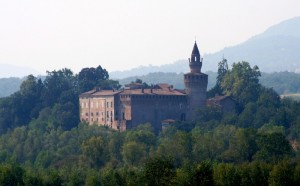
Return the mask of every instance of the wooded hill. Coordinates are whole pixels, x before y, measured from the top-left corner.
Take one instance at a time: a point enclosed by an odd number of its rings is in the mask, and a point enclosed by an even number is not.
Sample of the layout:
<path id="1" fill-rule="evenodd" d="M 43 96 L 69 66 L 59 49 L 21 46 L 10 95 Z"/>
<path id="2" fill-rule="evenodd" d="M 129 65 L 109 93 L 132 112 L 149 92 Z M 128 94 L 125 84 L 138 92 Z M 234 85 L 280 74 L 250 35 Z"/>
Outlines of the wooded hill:
<path id="1" fill-rule="evenodd" d="M 285 99 L 281 99 L 276 92 L 259 84 L 260 71 L 256 66 L 252 67 L 246 62 L 235 63 L 231 69 L 226 68 L 226 61 L 221 61 L 219 65 L 216 85 L 207 93 L 210 95 L 223 94 L 232 96 L 237 102 L 236 113 L 227 113 L 213 107 L 197 110 L 197 120 L 188 122 L 176 122 L 162 131 L 158 135 L 154 134 L 150 124 L 141 125 L 135 129 L 120 133 L 105 127 L 89 126 L 85 123 L 80 123 L 78 116 L 78 94 L 97 86 L 103 89 L 119 88 L 118 82 L 110 80 L 107 71 L 101 67 L 84 69 L 78 74 L 74 74 L 68 69 L 49 72 L 44 81 L 32 76 L 28 76 L 21 86 L 19 91 L 8 97 L 0 99 L 0 124 L 1 128 L 0 145 L 0 185 L 300 185 L 300 156 L 299 152 L 300 132 L 300 103 Z"/>

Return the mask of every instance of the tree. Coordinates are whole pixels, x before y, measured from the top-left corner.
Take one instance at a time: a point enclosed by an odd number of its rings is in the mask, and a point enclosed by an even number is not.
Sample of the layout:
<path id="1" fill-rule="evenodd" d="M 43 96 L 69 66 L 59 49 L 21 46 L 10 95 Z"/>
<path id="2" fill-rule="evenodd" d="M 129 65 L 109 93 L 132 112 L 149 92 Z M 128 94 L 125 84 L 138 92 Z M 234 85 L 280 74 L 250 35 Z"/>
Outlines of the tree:
<path id="1" fill-rule="evenodd" d="M 175 176 L 175 172 L 172 160 L 170 158 L 162 157 L 156 157 L 148 159 L 143 168 L 143 176 L 142 180 L 145 185 L 161 186 L 168 185 L 172 185 L 172 180 Z"/>
<path id="2" fill-rule="evenodd" d="M 236 162 L 242 162 L 247 161 L 251 162 L 252 160 L 253 155 L 256 153 L 257 149 L 257 145 L 255 140 L 256 138 L 256 132 L 257 131 L 252 128 L 249 128 L 245 129 L 238 129 L 233 137 L 230 141 L 229 148 L 224 154 L 225 154 L 225 158 L 227 161 Z"/>
<path id="3" fill-rule="evenodd" d="M 232 69 L 228 71 L 222 79 L 221 86 L 221 87 L 226 95 L 232 96 L 236 99 L 242 104 L 245 104 L 249 102 L 254 102 L 258 99 L 261 86 L 259 83 L 259 78 L 261 75 L 258 67 L 256 65 L 252 68 L 251 68 L 249 63 L 247 62 L 241 61 L 243 62 L 235 63 L 232 65 Z"/>
<path id="4" fill-rule="evenodd" d="M 275 165 L 270 173 L 269 180 L 269 185 L 274 186 L 292 185 L 293 185 L 293 168 L 290 163 L 285 160 L 282 160 L 284 161 L 280 161 L 277 165 Z"/>
<path id="5" fill-rule="evenodd" d="M 109 78 L 108 72 L 99 65 L 97 68 L 83 68 L 79 73 L 77 77 L 78 85 L 78 92 L 81 93 L 91 90 L 96 87 L 99 86 L 100 86 L 100 80 L 108 80 Z"/>
<path id="6" fill-rule="evenodd" d="M 192 183 L 191 185 L 207 186 L 211 186 L 214 185 L 213 176 L 213 172 L 211 163 L 207 161 L 205 161 L 201 163 L 196 165 L 193 170 L 192 173 Z"/>
<path id="7" fill-rule="evenodd" d="M 83 142 L 82 147 L 81 147 L 85 158 L 90 164 L 93 167 L 101 167 L 106 162 L 107 158 L 108 158 L 105 150 L 107 146 L 106 142 L 104 140 L 101 136 L 95 137 L 95 136 Z"/>
<path id="8" fill-rule="evenodd" d="M 69 69 L 65 69 L 67 68 L 57 71 L 47 72 L 47 75 L 45 81 L 44 79 L 44 83 L 45 89 L 44 87 L 41 99 L 43 100 L 44 107 L 50 106 L 50 107 L 57 103 L 61 96 L 63 92 L 67 91 L 72 90 L 74 91 L 75 77 L 74 79 L 73 72 Z"/>
<path id="9" fill-rule="evenodd" d="M 221 84 L 224 78 L 224 77 L 228 71 L 228 66 L 227 61 L 224 57 L 223 60 L 218 63 L 218 74 L 216 79 L 216 83 L 214 87 L 210 90 L 208 92 L 208 97 L 213 97 L 217 94 L 219 95 L 223 95 L 223 91 L 221 87 Z"/>
<path id="10" fill-rule="evenodd" d="M 174 159 L 174 164 L 176 167 L 182 165 L 184 161 L 190 159 L 192 156 L 191 151 L 192 153 L 192 139 L 190 134 L 186 132 L 181 131 L 177 131 L 174 135 L 169 138 L 161 138 L 159 142 L 159 144 L 157 148 L 157 153 L 162 156 L 166 156 L 171 157 Z"/>
<path id="11" fill-rule="evenodd" d="M 24 185 L 23 180 L 24 171 L 20 166 L 13 163 L 14 164 L 5 164 L 0 166 L 0 185 L 7 186 L 13 186 Z"/>
<path id="12" fill-rule="evenodd" d="M 239 173 L 236 167 L 232 164 L 222 163 L 218 163 L 220 164 L 216 164 L 213 168 L 213 173 L 214 183 L 217 185 L 227 186 L 231 186 L 240 185 L 240 181 L 241 181 Z"/>
<path id="13" fill-rule="evenodd" d="M 275 163 L 281 160 L 285 157 L 290 157 L 292 154 L 292 149 L 289 143 L 289 142 L 282 133 L 273 133 L 269 134 L 262 134 L 258 136 L 257 141 L 258 150 L 256 154 L 254 155 L 254 159 L 269 162 Z"/>
<path id="14" fill-rule="evenodd" d="M 145 157 L 147 153 L 146 149 L 146 145 L 145 144 L 133 141 L 130 141 L 126 143 L 122 146 L 122 152 L 123 159 L 126 163 L 130 165 L 135 166 L 139 165 L 139 164 Z"/>
<path id="15" fill-rule="evenodd" d="M 222 83 L 224 77 L 228 71 L 228 66 L 227 59 L 223 58 L 223 60 L 218 63 L 218 74 L 217 78 L 216 85 L 221 86 L 221 82 Z"/>
<path id="16" fill-rule="evenodd" d="M 126 133 L 125 140 L 126 142 L 133 141 L 145 144 L 147 148 L 148 151 L 152 145 L 153 146 L 154 146 L 156 141 L 156 137 L 153 131 L 153 129 L 150 123 L 145 124 L 141 125 L 140 125 L 136 128 L 132 130 L 127 131 Z"/>

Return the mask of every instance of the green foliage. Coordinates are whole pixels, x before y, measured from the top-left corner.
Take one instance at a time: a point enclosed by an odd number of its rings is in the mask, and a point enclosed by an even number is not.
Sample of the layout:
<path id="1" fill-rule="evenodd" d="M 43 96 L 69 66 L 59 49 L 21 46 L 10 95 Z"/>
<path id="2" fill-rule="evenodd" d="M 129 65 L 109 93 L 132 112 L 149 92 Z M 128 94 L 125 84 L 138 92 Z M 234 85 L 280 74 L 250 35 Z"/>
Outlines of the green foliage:
<path id="1" fill-rule="evenodd" d="M 15 164 L 5 164 L 0 166 L 0 185 L 9 186 L 16 186 L 25 184 L 23 182 L 23 180 L 24 170 L 19 166 Z"/>
<path id="2" fill-rule="evenodd" d="M 259 82 L 259 78 L 261 75 L 258 67 L 256 65 L 252 68 L 251 68 L 249 63 L 247 62 L 238 62 L 240 63 L 235 63 L 232 65 L 232 69 L 227 72 L 222 79 L 221 86 L 222 89 L 226 95 L 229 95 L 234 97 L 239 102 L 243 104 L 245 104 L 252 101 L 252 102 L 257 100 L 259 96 L 260 85 Z"/>
<path id="3" fill-rule="evenodd" d="M 218 63 L 218 72 L 217 72 L 218 74 L 216 80 L 216 84 L 213 88 L 208 91 L 208 93 L 207 93 L 209 98 L 214 97 L 216 95 L 223 95 L 223 91 L 221 87 L 221 84 L 225 76 L 228 71 L 228 66 L 227 61 L 228 60 L 224 59 Z"/>
<path id="4" fill-rule="evenodd" d="M 105 153 L 105 149 L 107 145 L 107 144 L 101 136 L 97 137 L 94 136 L 89 139 L 83 142 L 82 145 L 81 149 L 82 149 L 84 157 L 84 161 L 89 162 L 92 167 L 98 167 L 102 166 L 107 158 Z"/>
<path id="5" fill-rule="evenodd" d="M 192 171 L 188 171 L 188 179 L 183 180 L 187 182 L 187 183 L 183 185 L 191 185 L 208 186 L 212 186 L 214 185 L 213 174 L 212 164 L 211 163 L 207 161 L 204 161 L 199 164 L 197 164 L 191 167 L 190 170 Z"/>
<path id="6" fill-rule="evenodd" d="M 273 87 L 274 91 L 275 89 L 277 93 L 281 95 L 284 94 L 299 93 L 300 91 L 300 81 L 299 83 L 300 74 L 298 73 L 284 71 L 284 72 L 264 73 L 262 73 L 262 75 L 260 79 L 261 84 L 262 84 L 267 87 Z"/>
<path id="7" fill-rule="evenodd" d="M 258 150 L 254 158 L 258 160 L 275 163 L 287 156 L 291 156 L 292 154 L 292 150 L 290 145 L 283 134 L 281 133 L 270 133 L 272 134 L 267 134 L 259 135 L 257 139 Z"/>
<path id="8" fill-rule="evenodd" d="M 269 180 L 269 185 L 272 186 L 292 185 L 293 185 L 293 168 L 290 163 L 285 160 L 282 161 L 278 163 L 278 164 L 274 166 L 270 173 Z"/>
<path id="9" fill-rule="evenodd" d="M 109 76 L 108 72 L 99 65 L 97 68 L 86 68 L 82 69 L 76 77 L 77 78 L 78 92 L 81 93 L 91 90 L 97 87 L 103 89 L 119 89 L 120 87 L 118 81 L 113 80 L 109 80 Z"/>
<path id="10" fill-rule="evenodd" d="M 300 119 L 300 103 L 285 99 L 281 100 L 275 91 L 264 87 L 258 83 L 259 70 L 245 62 L 235 64 L 231 70 L 227 70 L 224 60 L 222 70 L 218 78 L 222 89 L 226 91 L 240 102 L 239 112 L 228 114 L 217 108 L 200 109 L 197 113 L 197 119 L 192 122 L 177 122 L 157 134 L 154 133 L 151 124 L 140 125 L 134 129 L 120 133 L 106 127 L 90 126 L 83 123 L 78 124 L 78 93 L 90 87 L 113 88 L 118 89 L 118 82 L 108 80 L 104 68 L 86 69 L 80 78 L 67 69 L 49 72 L 44 82 L 33 76 L 28 76 L 21 86 L 19 91 L 9 97 L 0 99 L 0 185 L 47 185 L 269 185 L 283 184 L 299 185 L 299 167 Z M 102 79 L 94 79 L 93 73 L 98 70 L 103 75 Z M 226 78 L 231 82 L 223 84 Z"/>
<path id="11" fill-rule="evenodd" d="M 256 137 L 256 131 L 253 129 L 250 128 L 246 129 L 238 129 L 235 134 L 231 139 L 229 143 L 229 146 L 228 150 L 224 152 L 224 156 L 225 160 L 233 162 L 239 162 L 241 163 L 245 161 L 250 161 L 251 163 L 254 154 L 255 154 L 257 150 Z"/>
<path id="12" fill-rule="evenodd" d="M 142 181 L 145 185 L 162 186 L 169 185 L 173 185 L 172 183 L 173 179 L 175 176 L 175 171 L 172 160 L 170 158 L 162 157 L 153 157 L 155 158 L 151 158 L 146 162 L 142 171 Z"/>
<path id="13" fill-rule="evenodd" d="M 85 68 L 80 71 L 78 75 L 74 74 L 70 69 L 65 68 L 57 71 L 47 72 L 47 76 L 45 77 L 44 81 L 31 75 L 27 76 L 20 86 L 20 90 L 8 97 L 0 99 L 0 133 L 5 133 L 8 129 L 12 129 L 19 126 L 28 125 L 33 119 L 45 120 L 41 122 L 46 123 L 47 127 L 58 128 L 65 130 L 69 130 L 78 125 L 79 121 L 79 111 L 78 107 L 79 102 L 78 95 L 84 91 L 88 91 L 96 87 L 104 89 L 116 89 L 120 88 L 119 81 L 109 80 L 108 72 L 100 66 L 96 68 Z"/>
<path id="14" fill-rule="evenodd" d="M 232 164 L 225 163 L 222 163 L 214 165 L 213 170 L 213 176 L 215 183 L 215 185 L 225 186 L 229 186 L 240 185 L 241 180 L 237 167 L 236 167 Z"/>

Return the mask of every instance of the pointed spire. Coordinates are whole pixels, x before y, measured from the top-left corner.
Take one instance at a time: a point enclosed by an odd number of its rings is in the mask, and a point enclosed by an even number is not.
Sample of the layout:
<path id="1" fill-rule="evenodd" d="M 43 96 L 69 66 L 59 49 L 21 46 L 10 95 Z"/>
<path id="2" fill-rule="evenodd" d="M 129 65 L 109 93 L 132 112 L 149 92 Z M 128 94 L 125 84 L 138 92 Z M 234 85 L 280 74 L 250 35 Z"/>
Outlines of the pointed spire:
<path id="1" fill-rule="evenodd" d="M 200 53 L 196 42 L 196 40 L 192 51 L 192 55 L 200 55 Z"/>
<path id="2" fill-rule="evenodd" d="M 191 57 L 189 61 L 189 65 L 192 73 L 199 73 L 201 72 L 202 62 L 200 54 L 196 41 L 195 42 L 192 52 Z"/>

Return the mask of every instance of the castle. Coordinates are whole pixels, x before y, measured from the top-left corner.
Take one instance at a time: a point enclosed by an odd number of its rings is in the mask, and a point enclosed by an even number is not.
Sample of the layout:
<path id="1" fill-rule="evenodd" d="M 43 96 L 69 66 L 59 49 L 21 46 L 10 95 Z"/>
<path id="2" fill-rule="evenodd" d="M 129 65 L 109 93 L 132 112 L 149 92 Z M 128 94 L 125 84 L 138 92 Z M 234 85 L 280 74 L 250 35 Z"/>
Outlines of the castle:
<path id="1" fill-rule="evenodd" d="M 150 122 L 156 132 L 162 129 L 162 121 L 171 119 L 174 120 L 189 121 L 195 119 L 195 111 L 199 108 L 203 108 L 206 104 L 206 96 L 208 79 L 208 75 L 201 72 L 202 63 L 202 59 L 196 42 L 195 42 L 189 62 L 190 72 L 185 74 L 184 75 L 185 90 L 175 89 L 172 85 L 164 84 L 158 84 L 149 88 L 145 88 L 142 84 L 134 83 L 125 86 L 125 88 L 121 90 L 100 90 L 96 89 L 83 93 L 79 96 L 80 110 L 80 119 L 90 124 L 104 125 L 117 130 L 122 131 L 135 127 L 146 122 Z"/>

